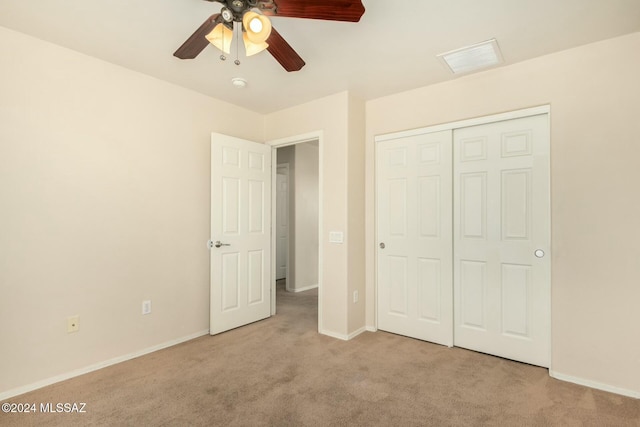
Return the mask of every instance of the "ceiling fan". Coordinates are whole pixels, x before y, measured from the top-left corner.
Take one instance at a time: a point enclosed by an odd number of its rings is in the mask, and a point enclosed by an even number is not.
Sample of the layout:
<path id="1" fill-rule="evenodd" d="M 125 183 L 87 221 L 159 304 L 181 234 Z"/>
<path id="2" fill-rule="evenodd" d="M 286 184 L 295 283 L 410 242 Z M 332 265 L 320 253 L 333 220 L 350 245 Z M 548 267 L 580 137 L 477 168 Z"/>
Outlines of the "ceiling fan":
<path id="1" fill-rule="evenodd" d="M 268 16 L 275 16 L 352 22 L 358 22 L 365 10 L 361 0 L 205 0 L 212 2 L 217 2 L 223 5 L 221 11 L 208 18 L 183 44 L 174 54 L 179 59 L 193 59 L 210 43 L 224 52 L 229 53 L 234 31 L 234 22 L 241 29 L 247 57 L 266 49 L 282 66 L 288 72 L 300 70 L 306 63 L 288 43 L 271 25 Z"/>

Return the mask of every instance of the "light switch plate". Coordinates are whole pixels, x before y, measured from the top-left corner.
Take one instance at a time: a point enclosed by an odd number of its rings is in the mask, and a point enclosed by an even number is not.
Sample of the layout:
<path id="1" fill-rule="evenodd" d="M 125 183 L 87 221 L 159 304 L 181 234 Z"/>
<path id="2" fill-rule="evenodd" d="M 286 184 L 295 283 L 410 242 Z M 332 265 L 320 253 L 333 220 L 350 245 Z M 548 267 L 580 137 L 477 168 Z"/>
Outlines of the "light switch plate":
<path id="1" fill-rule="evenodd" d="M 329 242 L 331 243 L 335 243 L 342 244 L 344 239 L 344 233 L 340 231 L 332 231 L 330 232 L 329 233 Z"/>
<path id="2" fill-rule="evenodd" d="M 142 314 L 145 315 L 150 314 L 151 312 L 151 300 L 144 300 L 142 303 Z"/>

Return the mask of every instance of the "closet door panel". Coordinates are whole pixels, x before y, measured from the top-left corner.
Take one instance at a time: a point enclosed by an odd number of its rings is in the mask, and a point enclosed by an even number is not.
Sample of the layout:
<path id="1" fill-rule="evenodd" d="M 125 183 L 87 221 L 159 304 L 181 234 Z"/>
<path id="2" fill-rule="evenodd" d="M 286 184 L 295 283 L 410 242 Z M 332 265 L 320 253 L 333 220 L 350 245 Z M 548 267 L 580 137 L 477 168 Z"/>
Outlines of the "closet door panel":
<path id="1" fill-rule="evenodd" d="M 451 130 L 391 140 L 378 143 L 376 149 L 377 165 L 376 178 L 377 216 L 377 289 L 378 329 L 450 346 L 453 344 L 452 262 L 451 183 L 452 178 L 451 159 L 452 134 Z"/>
<path id="2" fill-rule="evenodd" d="M 454 131 L 453 157 L 454 161 L 453 197 L 454 231 L 453 236 L 454 258 L 454 345 L 528 363 L 548 367 L 550 358 L 550 259 L 548 255 L 536 257 L 536 249 L 548 254 L 550 245 L 549 174 L 549 145 L 548 114 L 458 129 Z"/>

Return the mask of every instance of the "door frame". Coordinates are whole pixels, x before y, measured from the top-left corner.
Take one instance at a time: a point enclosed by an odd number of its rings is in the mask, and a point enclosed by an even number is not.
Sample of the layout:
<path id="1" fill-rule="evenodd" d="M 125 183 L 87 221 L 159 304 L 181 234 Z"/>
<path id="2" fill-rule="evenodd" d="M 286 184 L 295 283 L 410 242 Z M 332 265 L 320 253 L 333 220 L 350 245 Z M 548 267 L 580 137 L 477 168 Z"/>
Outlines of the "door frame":
<path id="1" fill-rule="evenodd" d="M 548 104 L 528 108 L 473 118 L 408 130 L 378 135 L 374 137 L 374 168 L 377 164 L 378 154 L 378 143 L 384 141 L 448 130 L 454 131 L 461 128 L 492 123 L 538 115 L 547 114 L 549 133 L 551 130 L 551 106 Z M 377 300 L 378 294 L 378 251 L 374 248 L 373 252 L 374 258 L 373 270 L 374 282 L 373 308 L 374 312 L 374 330 L 378 331 L 378 304 Z M 374 245 L 377 247 L 379 241 L 378 230 L 378 214 L 376 208 L 374 211 Z M 377 190 L 378 186 L 377 171 L 374 169 L 374 207 L 377 207 Z M 549 238 L 551 249 L 551 257 L 553 252 L 553 248 L 551 238 L 552 236 L 553 224 L 550 217 Z M 550 289 L 553 290 L 552 278 L 553 260 L 552 258 L 549 268 Z M 550 321 L 550 337 L 549 350 L 552 354 L 552 340 L 553 323 Z M 548 189 L 550 214 L 552 210 L 551 197 L 551 188 Z M 551 373 L 553 360 L 550 353 L 550 363 L 549 370 Z M 552 291 L 548 297 L 552 298 Z M 551 182 L 551 177 L 550 175 L 549 186 Z"/>
<path id="2" fill-rule="evenodd" d="M 272 215 L 271 236 L 272 252 L 275 253 L 276 249 L 276 240 L 274 235 L 276 228 L 276 195 L 275 186 L 277 170 L 277 148 L 282 148 L 289 146 L 307 142 L 318 142 L 318 222 L 318 332 L 322 329 L 323 297 L 323 245 L 323 149 L 323 131 L 316 131 L 308 133 L 302 134 L 264 142 L 272 148 Z M 272 257 L 271 315 L 276 315 L 276 273 L 275 269 L 276 261 L 276 256 Z M 291 176 L 289 178 L 291 182 Z"/>

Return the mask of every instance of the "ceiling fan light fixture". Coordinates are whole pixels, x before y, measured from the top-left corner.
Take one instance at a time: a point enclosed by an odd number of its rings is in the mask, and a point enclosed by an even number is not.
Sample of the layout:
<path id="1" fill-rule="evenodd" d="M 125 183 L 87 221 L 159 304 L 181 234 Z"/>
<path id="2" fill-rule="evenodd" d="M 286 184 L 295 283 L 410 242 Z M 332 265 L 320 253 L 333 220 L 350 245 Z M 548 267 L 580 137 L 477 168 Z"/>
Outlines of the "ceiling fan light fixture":
<path id="1" fill-rule="evenodd" d="M 243 27 L 249 39 L 254 43 L 264 43 L 269 38 L 271 31 L 271 21 L 265 16 L 252 11 L 247 11 L 243 16 Z"/>
<path id="2" fill-rule="evenodd" d="M 260 19 L 254 18 L 249 23 L 249 27 L 251 31 L 255 33 L 259 33 L 263 29 L 263 25 Z"/>
<path id="3" fill-rule="evenodd" d="M 270 46 L 265 42 L 255 43 L 249 39 L 247 33 L 243 33 L 243 38 L 245 49 L 245 53 L 247 57 L 252 56 L 256 54 L 261 52 Z"/>
<path id="4" fill-rule="evenodd" d="M 210 33 L 206 35 L 206 39 L 213 45 L 217 48 L 225 53 L 229 54 L 231 49 L 231 43 L 233 35 L 233 32 L 223 24 L 218 24 Z"/>

